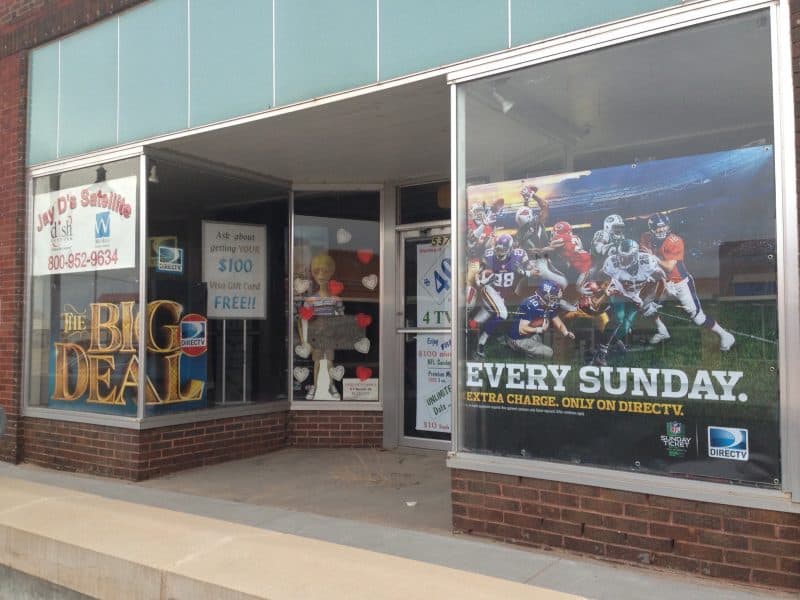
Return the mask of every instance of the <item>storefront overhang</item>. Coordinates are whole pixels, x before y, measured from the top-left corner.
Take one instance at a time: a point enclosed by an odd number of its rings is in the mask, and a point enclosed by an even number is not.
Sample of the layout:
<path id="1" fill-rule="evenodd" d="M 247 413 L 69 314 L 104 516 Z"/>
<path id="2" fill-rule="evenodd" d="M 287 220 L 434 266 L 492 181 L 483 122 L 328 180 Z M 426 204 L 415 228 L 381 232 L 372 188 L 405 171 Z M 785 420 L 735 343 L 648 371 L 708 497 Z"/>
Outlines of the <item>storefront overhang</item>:
<path id="1" fill-rule="evenodd" d="M 370 183 L 447 178 L 449 170 L 449 91 L 443 77 L 439 76 L 359 95 L 345 95 L 340 100 L 317 104 L 303 109 L 154 143 L 152 147 L 198 158 L 297 183 Z"/>

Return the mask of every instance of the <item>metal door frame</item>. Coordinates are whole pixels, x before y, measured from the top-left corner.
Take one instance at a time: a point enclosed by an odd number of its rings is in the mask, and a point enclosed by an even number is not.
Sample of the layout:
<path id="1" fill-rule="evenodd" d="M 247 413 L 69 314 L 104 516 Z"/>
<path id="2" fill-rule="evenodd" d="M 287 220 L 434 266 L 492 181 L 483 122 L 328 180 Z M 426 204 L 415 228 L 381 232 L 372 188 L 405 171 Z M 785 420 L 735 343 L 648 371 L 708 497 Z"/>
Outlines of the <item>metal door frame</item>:
<path id="1" fill-rule="evenodd" d="M 405 385 L 403 375 L 405 371 L 405 354 L 404 350 L 405 336 L 421 332 L 433 334 L 447 334 L 452 336 L 452 327 L 426 328 L 405 326 L 405 241 L 433 234 L 451 235 L 451 222 L 447 220 L 435 221 L 401 225 L 395 228 L 397 265 L 396 292 L 395 302 L 396 310 L 396 320 L 394 331 L 396 342 L 395 347 L 396 355 L 402 363 L 402 370 L 397 382 L 402 386 L 402 392 L 398 398 L 397 438 L 400 442 L 398 446 L 448 451 L 452 449 L 453 416 L 455 409 L 455 401 L 451 410 L 451 431 L 449 440 L 439 440 L 405 435 Z"/>

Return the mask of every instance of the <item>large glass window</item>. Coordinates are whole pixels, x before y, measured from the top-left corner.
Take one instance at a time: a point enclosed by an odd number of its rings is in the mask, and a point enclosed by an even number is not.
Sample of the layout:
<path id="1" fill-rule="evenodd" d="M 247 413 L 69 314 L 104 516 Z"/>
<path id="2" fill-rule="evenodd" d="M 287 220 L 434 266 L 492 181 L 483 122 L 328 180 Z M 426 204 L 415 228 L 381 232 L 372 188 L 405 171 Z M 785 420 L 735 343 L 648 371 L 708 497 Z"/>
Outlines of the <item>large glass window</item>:
<path id="1" fill-rule="evenodd" d="M 30 232 L 32 255 L 29 344 L 28 406 L 132 416 L 137 415 L 139 292 L 137 234 L 140 205 L 138 197 L 138 157 L 125 160 L 38 178 L 33 183 L 32 226 Z"/>
<path id="2" fill-rule="evenodd" d="M 776 198 L 770 20 L 768 12 L 760 11 L 461 84 L 464 145 L 461 202 L 461 291 L 459 316 L 460 450 L 775 487 L 781 485 L 776 284 Z"/>
<path id="3" fill-rule="evenodd" d="M 147 280 L 147 363 L 146 415 L 158 415 L 190 410 L 236 406 L 287 399 L 288 363 L 286 354 L 288 329 L 287 276 L 288 218 L 288 191 L 236 173 L 160 159 L 150 162 L 148 183 Z"/>
<path id="4" fill-rule="evenodd" d="M 380 212 L 380 195 L 376 192 L 296 192 L 294 200 L 294 243 L 292 287 L 294 296 L 293 359 L 293 401 L 378 401 L 379 358 Z"/>

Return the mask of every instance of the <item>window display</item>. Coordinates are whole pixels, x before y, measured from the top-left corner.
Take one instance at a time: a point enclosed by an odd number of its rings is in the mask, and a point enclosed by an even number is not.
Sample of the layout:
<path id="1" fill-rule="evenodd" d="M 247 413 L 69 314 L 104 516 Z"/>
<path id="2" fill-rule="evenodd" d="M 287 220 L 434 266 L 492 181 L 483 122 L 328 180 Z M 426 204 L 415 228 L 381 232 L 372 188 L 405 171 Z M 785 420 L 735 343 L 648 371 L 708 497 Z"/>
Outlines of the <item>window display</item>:
<path id="1" fill-rule="evenodd" d="M 145 416 L 275 401 L 287 400 L 287 323 L 286 254 L 288 215 L 288 193 L 254 180 L 162 159 L 158 163 L 158 182 L 148 181 L 148 237 L 149 249 L 147 295 L 152 333 L 148 349 L 148 376 L 152 383 L 146 391 Z"/>
<path id="2" fill-rule="evenodd" d="M 462 450 L 776 487 L 780 484 L 780 454 L 776 271 L 776 201 L 769 30 L 762 12 L 697 27 L 464 84 L 466 134 L 462 290 L 460 322 L 464 359 L 461 364 Z M 498 94 L 513 104 L 495 107 L 490 100 Z"/>
<path id="3" fill-rule="evenodd" d="M 139 159 L 134 158 L 39 178 L 34 181 L 31 239 L 32 248 L 31 311 L 29 354 L 29 406 L 136 416 L 139 366 L 137 237 L 139 209 L 137 179 Z"/>
<path id="4" fill-rule="evenodd" d="M 293 353 L 294 400 L 335 401 L 378 401 L 378 380 L 379 252 L 379 196 L 375 193 L 297 193 L 295 197 L 293 282 L 295 322 Z"/>

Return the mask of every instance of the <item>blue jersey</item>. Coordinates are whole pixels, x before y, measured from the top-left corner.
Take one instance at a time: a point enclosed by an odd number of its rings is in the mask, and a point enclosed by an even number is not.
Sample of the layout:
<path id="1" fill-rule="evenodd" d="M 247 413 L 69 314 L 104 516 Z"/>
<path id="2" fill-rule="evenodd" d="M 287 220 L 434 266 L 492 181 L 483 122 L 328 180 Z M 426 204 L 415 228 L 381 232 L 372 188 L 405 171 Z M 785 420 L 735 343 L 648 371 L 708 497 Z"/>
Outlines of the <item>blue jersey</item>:
<path id="1" fill-rule="evenodd" d="M 539 296 L 534 295 L 526 298 L 518 308 L 511 324 L 511 330 L 508 335 L 513 339 L 519 339 L 527 337 L 519 333 L 519 326 L 521 321 L 527 321 L 533 323 L 546 319 L 548 322 L 557 315 L 557 307 L 546 307 Z"/>
<path id="2" fill-rule="evenodd" d="M 513 295 L 518 278 L 524 270 L 526 264 L 528 260 L 527 253 L 523 250 L 518 248 L 512 250 L 505 259 L 500 259 L 494 255 L 494 249 L 486 250 L 484 257 L 484 262 L 487 268 L 491 270 L 493 274 L 490 284 L 501 296 L 505 301 Z"/>

